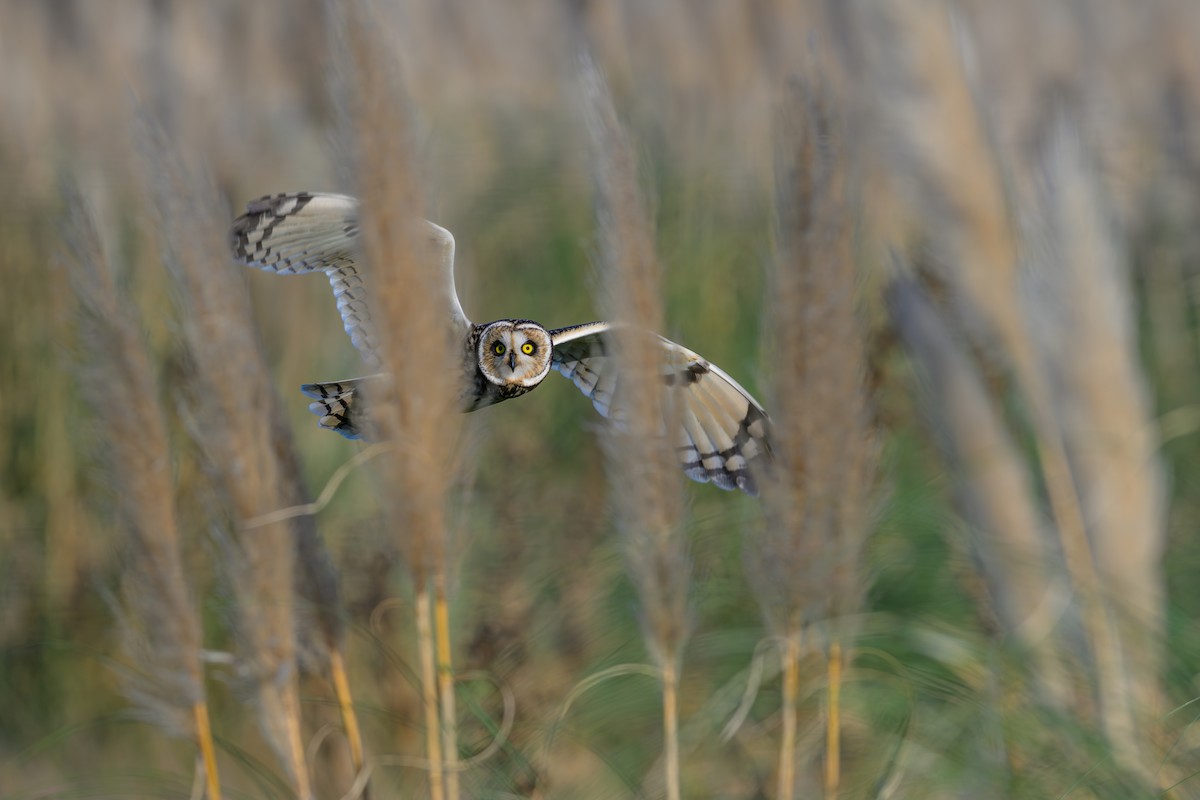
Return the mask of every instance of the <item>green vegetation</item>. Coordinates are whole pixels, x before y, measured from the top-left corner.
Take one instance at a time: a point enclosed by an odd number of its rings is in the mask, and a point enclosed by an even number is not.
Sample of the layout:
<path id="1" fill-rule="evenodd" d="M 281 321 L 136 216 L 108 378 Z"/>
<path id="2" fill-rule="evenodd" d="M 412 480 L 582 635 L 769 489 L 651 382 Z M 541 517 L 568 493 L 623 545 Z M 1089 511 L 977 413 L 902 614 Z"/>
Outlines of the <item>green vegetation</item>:
<path id="1" fill-rule="evenodd" d="M 476 797 L 1199 797 L 1195 702 L 1200 671 L 1200 265 L 1200 64 L 1194 55 L 1200 13 L 1183 0 L 1101 14 L 1080 4 L 854 3 L 795 8 L 783 3 L 349 3 L 341 13 L 318 2 L 100 3 L 71 1 L 0 8 L 0 607 L 0 798 L 198 795 L 219 776 L 224 797 Z M 528 317 L 553 327 L 643 310 L 762 399 L 778 425 L 780 474 L 759 499 L 666 478 L 643 498 L 606 459 L 613 449 L 653 462 L 645 437 L 610 442 L 590 404 L 557 376 L 528 396 L 463 418 L 399 397 L 391 429 L 421 454 L 409 463 L 370 453 L 315 514 L 257 525 L 263 514 L 311 501 L 342 466 L 368 448 L 318 429 L 297 386 L 362 372 L 321 276 L 282 278 L 233 266 L 223 236 L 242 204 L 262 194 L 301 189 L 353 192 L 382 206 L 367 241 L 407 278 L 404 246 L 386 224 L 418 204 L 456 236 L 459 291 L 471 318 Z M 382 289 L 399 342 L 420 329 L 421 296 L 407 280 Z M 663 680 L 678 677 L 675 745 L 664 743 Z M 612 98 L 580 91 L 583 51 L 591 52 Z M 646 240 L 662 272 L 656 285 L 628 273 Z M 686 626 L 672 615 L 669 581 L 687 586 Z M 216 763 L 202 764 L 200 713 L 211 720 Z M 437 354 L 400 347 L 402 369 Z"/>

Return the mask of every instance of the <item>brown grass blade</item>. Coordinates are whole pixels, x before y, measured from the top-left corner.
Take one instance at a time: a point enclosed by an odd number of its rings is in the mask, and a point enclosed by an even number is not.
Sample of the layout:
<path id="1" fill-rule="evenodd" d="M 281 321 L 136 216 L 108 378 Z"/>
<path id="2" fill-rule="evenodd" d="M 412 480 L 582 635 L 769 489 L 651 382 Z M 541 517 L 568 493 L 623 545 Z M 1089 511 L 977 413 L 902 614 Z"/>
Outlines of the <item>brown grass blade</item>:
<path id="1" fill-rule="evenodd" d="M 677 800 L 680 795 L 677 705 L 676 693 L 682 650 L 690 630 L 689 600 L 690 562 L 684 524 L 682 487 L 677 458 L 660 432 L 663 419 L 671 431 L 675 417 L 661 379 L 661 347 L 651 332 L 662 330 L 661 280 L 650 213 L 639 187 L 636 156 L 629 137 L 618 118 L 602 75 L 586 50 L 580 50 L 578 84 L 590 138 L 604 306 L 608 318 L 626 326 L 614 332 L 613 340 L 622 373 L 620 384 L 627 421 L 607 428 L 604 443 L 616 519 L 624 542 L 626 568 L 638 592 L 641 606 L 643 637 L 662 674 L 665 750 L 664 763 L 667 798 Z"/>
<path id="2" fill-rule="evenodd" d="M 746 566 L 768 625 L 784 644 L 783 728 L 778 770 L 780 798 L 792 797 L 795 790 L 796 697 L 803 643 L 825 640 L 831 648 L 851 633 L 843 622 L 859 605 L 867 584 L 859 561 L 871 518 L 876 446 L 869 424 L 864 378 L 866 370 L 864 332 L 857 316 L 857 274 L 850 234 L 847 161 L 831 89 L 819 79 L 793 84 L 784 103 L 777 135 L 776 192 L 777 230 L 767 351 L 773 368 L 775 470 L 764 483 L 765 530 L 746 540 Z M 838 758 L 837 742 L 826 742 L 826 759 Z M 827 760 L 827 774 L 835 774 L 839 765 Z M 837 707 L 829 707 L 830 720 L 838 719 Z M 805 635 L 818 622 L 818 636 Z M 826 732 L 838 737 L 836 725 Z"/>
<path id="3" fill-rule="evenodd" d="M 1030 414 L 1043 481 L 1088 642 L 1095 679 L 1100 688 L 1093 697 L 1077 695 L 1078 712 L 1086 716 L 1096 710 L 1120 763 L 1138 773 L 1143 772 L 1141 749 L 1128 699 L 1122 643 L 1104 598 L 1097 561 L 1066 448 L 1066 421 L 1054 406 L 1054 374 L 1045 371 L 1020 293 L 1022 253 L 997 153 L 971 87 L 947 9 L 938 3 L 899 0 L 877 13 L 877 33 L 886 32 L 888 40 L 876 74 L 881 90 L 879 99 L 903 157 L 904 173 L 916 179 L 924 203 L 932 213 L 930 232 L 947 268 L 943 274 L 962 305 L 958 316 L 978 338 L 995 339 L 1015 376 Z"/>
<path id="4" fill-rule="evenodd" d="M 777 469 L 765 497 L 769 528 L 750 553 L 761 601 L 773 629 L 782 636 L 799 621 L 808 621 L 855 610 L 864 587 L 856 563 L 869 520 L 876 449 L 869 423 L 865 386 L 865 335 L 857 315 L 857 272 L 850 237 L 851 217 L 847 207 L 847 166 L 828 88 L 797 83 L 788 97 L 779 128 L 777 164 L 777 237 L 767 349 L 775 374 L 773 384 Z"/>
<path id="5" fill-rule="evenodd" d="M 438 694 L 439 684 L 437 677 L 435 635 L 431 622 L 434 611 L 429 586 L 427 582 L 417 586 L 415 607 L 422 695 L 426 741 L 426 757 L 429 762 L 430 795 L 435 800 L 448 796 L 446 787 L 447 779 L 445 772 L 446 765 L 443 751 L 442 724 Z"/>
<path id="6" fill-rule="evenodd" d="M 353 704 L 353 700 L 341 650 L 337 648 L 330 651 L 330 674 L 343 723 L 354 769 L 356 774 L 362 771 L 365 763 L 365 752 L 360 728 Z"/>
<path id="7" fill-rule="evenodd" d="M 200 655 L 202 644 L 198 613 L 189 594 L 173 500 L 174 479 L 168 438 L 151 361 L 138 326 L 139 311 L 120 291 L 95 220 L 74 188 L 67 190 L 66 240 L 71 252 L 68 263 L 72 285 L 80 302 L 81 341 L 85 349 L 82 385 L 103 426 L 121 514 L 128 536 L 128 563 L 122 581 L 127 613 L 124 647 L 132 667 L 122 675 L 125 691 L 142 712 L 170 734 L 193 737 L 203 755 L 208 797 L 219 800 L 220 786 L 209 725 Z"/>
<path id="8" fill-rule="evenodd" d="M 455 701 L 447 588 L 450 584 L 449 533 L 444 503 L 460 463 L 462 422 L 456 412 L 462 349 L 452 338 L 444 280 L 424 252 L 419 225 L 426 214 L 419 173 L 413 162 L 411 108 L 401 66 L 387 36 L 393 21 L 380 10 L 365 3 L 352 3 L 336 16 L 335 48 L 349 126 L 342 146 L 352 162 L 354 180 L 363 211 L 362 232 L 372 310 L 380 325 L 380 351 L 391 376 L 371 400 L 378 438 L 397 444 L 396 451 L 379 459 L 380 497 L 416 587 L 417 622 L 426 724 L 426 744 L 432 795 L 458 800 L 459 780 Z M 414 353 L 434 368 L 408 371 Z"/>
<path id="9" fill-rule="evenodd" d="M 958 337 L 914 281 L 898 277 L 888 289 L 888 305 L 894 325 L 915 364 L 921 380 L 921 404 L 954 473 L 959 476 L 955 489 L 1000 625 L 1033 654 L 1035 686 L 1048 704 L 1065 709 L 1070 701 L 1070 685 L 1054 631 L 1069 602 L 1065 586 L 1059 586 L 1042 531 L 1043 525 L 1033 484 L 1025 462 L 981 376 L 957 341 Z"/>
<path id="10" fill-rule="evenodd" d="M 627 324 L 627 329 L 615 331 L 614 341 L 621 355 L 629 423 L 607 428 L 614 496 L 620 498 L 614 509 L 628 549 L 628 566 L 642 597 L 646 638 L 659 662 L 674 660 L 687 637 L 688 554 L 681 528 L 682 492 L 677 461 L 659 431 L 659 420 L 671 418 L 659 374 L 660 355 L 657 340 L 640 332 L 662 330 L 660 271 L 648 209 L 639 189 L 637 165 L 633 147 L 620 123 L 599 72 L 588 59 L 582 71 L 582 88 L 591 139 L 605 310 L 614 321 Z"/>
<path id="11" fill-rule="evenodd" d="M 827 800 L 838 797 L 841 781 L 841 704 L 840 699 L 844 664 L 841 644 L 836 640 L 830 644 L 827 662 L 828 685 L 826 707 L 826 752 L 824 775 L 824 795 Z"/>
<path id="12" fill-rule="evenodd" d="M 226 549 L 226 567 L 238 604 L 239 672 L 256 696 L 260 726 L 298 796 L 308 798 L 311 793 L 300 730 L 293 592 L 295 544 L 288 523 L 265 525 L 243 533 L 237 530 L 237 524 L 286 505 L 282 470 L 272 437 L 274 398 L 253 326 L 243 276 L 227 258 L 227 212 L 207 174 L 182 159 L 149 120 L 139 119 L 137 132 L 146 154 L 146 190 L 162 255 L 174 280 L 182 308 L 182 327 L 194 368 L 191 386 L 195 438 L 216 478 L 235 526 Z"/>
<path id="13" fill-rule="evenodd" d="M 868 38 L 860 44 L 870 52 L 877 119 L 871 121 L 888 129 L 891 167 L 913 177 L 922 212 L 940 222 L 932 232 L 949 286 L 982 315 L 982 321 L 1014 350 L 1013 358 L 1027 358 L 1028 352 L 1013 346 L 1024 339 L 1021 313 L 1016 298 L 1018 282 L 1018 247 L 999 161 L 964 65 L 960 41 L 956 41 L 949 7 L 924 0 L 895 0 L 874 6 L 858 20 Z"/>
<path id="14" fill-rule="evenodd" d="M 1130 307 L 1126 268 L 1113 214 L 1076 130 L 1060 119 L 1048 144 L 1037 212 L 1029 224 L 1042 228 L 1030 235 L 1046 246 L 1031 248 L 1030 291 L 1026 292 L 1030 323 L 1047 376 L 1053 403 L 1104 593 L 1120 639 L 1122 684 L 1106 686 L 1107 702 L 1128 704 L 1130 721 L 1139 725 L 1127 734 L 1131 746 L 1143 737 L 1137 732 L 1158 719 L 1163 703 L 1156 680 L 1161 670 L 1165 602 L 1161 561 L 1165 546 L 1163 488 L 1146 382 L 1139 366 L 1136 319 Z"/>

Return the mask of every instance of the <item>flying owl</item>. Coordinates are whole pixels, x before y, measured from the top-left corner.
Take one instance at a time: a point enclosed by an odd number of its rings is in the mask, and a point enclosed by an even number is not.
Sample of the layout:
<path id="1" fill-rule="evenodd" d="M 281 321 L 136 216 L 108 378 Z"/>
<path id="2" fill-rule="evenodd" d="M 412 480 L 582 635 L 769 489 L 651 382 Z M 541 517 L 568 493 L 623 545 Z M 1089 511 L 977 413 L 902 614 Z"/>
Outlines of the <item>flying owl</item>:
<path id="1" fill-rule="evenodd" d="M 473 323 L 463 313 L 453 282 L 454 238 L 447 230 L 428 222 L 425 230 L 446 286 L 453 326 L 463 345 L 461 408 L 474 411 L 533 391 L 553 370 L 572 381 L 602 416 L 618 422 L 623 417 L 620 398 L 616 393 L 617 373 L 606 333 L 614 326 L 603 321 L 549 330 L 531 319 L 502 319 L 483 324 Z M 245 213 L 233 222 L 230 239 L 237 262 L 282 275 L 322 271 L 329 277 L 346 332 L 370 369 L 381 368 L 363 280 L 359 273 L 360 247 L 358 201 L 346 195 L 301 192 L 267 196 L 249 203 Z M 674 436 L 681 467 L 690 479 L 757 495 L 756 475 L 770 458 L 770 421 L 761 405 L 729 375 L 694 352 L 659 336 L 662 349 L 661 376 L 669 390 L 678 428 Z M 315 401 L 308 408 L 320 417 L 319 424 L 353 440 L 362 436 L 368 414 L 360 388 L 370 377 L 303 385 L 300 390 Z"/>

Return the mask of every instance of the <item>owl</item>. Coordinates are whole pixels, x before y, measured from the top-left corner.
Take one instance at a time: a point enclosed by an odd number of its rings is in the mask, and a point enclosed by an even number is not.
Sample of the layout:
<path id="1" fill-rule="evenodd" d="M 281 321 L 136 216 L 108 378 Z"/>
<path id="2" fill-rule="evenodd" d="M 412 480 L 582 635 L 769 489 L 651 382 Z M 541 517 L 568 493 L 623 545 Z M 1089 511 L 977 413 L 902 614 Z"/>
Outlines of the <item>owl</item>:
<path id="1" fill-rule="evenodd" d="M 461 370 L 460 409 L 473 411 L 529 393 L 553 371 L 571 380 L 602 416 L 618 423 L 624 418 L 609 334 L 614 325 L 603 321 L 552 329 L 528 319 L 503 319 L 481 324 L 471 322 L 464 314 L 454 286 L 453 269 L 455 242 L 449 231 L 427 222 L 422 230 L 444 286 L 456 339 L 462 339 L 461 362 L 446 367 Z M 364 283 L 361 275 L 358 200 L 345 195 L 303 192 L 272 195 L 253 201 L 231 227 L 231 244 L 237 262 L 281 275 L 323 271 L 328 277 L 348 336 L 370 369 L 381 369 Z M 729 375 L 691 350 L 658 336 L 661 353 L 661 377 L 669 393 L 675 429 L 672 438 L 684 473 L 693 480 L 757 495 L 756 476 L 771 459 L 770 420 L 760 404 Z M 319 417 L 319 425 L 353 440 L 362 437 L 369 415 L 362 387 L 371 377 L 303 385 L 300 390 L 314 401 L 308 408 Z"/>

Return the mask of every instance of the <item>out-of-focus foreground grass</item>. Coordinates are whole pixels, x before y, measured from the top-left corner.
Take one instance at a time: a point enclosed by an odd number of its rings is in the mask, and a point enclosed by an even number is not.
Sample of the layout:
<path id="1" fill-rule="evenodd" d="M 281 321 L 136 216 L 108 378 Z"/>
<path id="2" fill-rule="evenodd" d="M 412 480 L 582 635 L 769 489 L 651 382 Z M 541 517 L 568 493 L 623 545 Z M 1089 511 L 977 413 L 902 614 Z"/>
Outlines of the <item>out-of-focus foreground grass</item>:
<path id="1" fill-rule="evenodd" d="M 703 354 L 761 398 L 796 442 L 814 434 L 796 420 L 821 403 L 820 355 L 839 355 L 863 381 L 879 466 L 863 504 L 864 552 L 842 558 L 840 538 L 812 548 L 811 568 L 780 574 L 781 519 L 754 499 L 695 484 L 685 488 L 690 634 L 678 659 L 680 774 L 685 797 L 780 797 L 781 702 L 795 700 L 796 796 L 895 797 L 1200 796 L 1194 701 L 1200 683 L 1200 113 L 1200 9 L 1182 0 L 1132 10 L 1113 4 L 892 0 L 880 3 L 480 2 L 378 2 L 380 30 L 402 66 L 406 147 L 430 218 L 455 232 L 459 291 L 473 320 L 526 316 L 553 328 L 598 318 L 602 309 L 589 142 L 577 77 L 579 49 L 588 42 L 634 145 L 662 267 L 663 333 Z M 221 418 L 197 412 L 196 298 L 183 286 L 207 262 L 251 313 L 306 483 L 315 494 L 362 446 L 318 429 L 296 386 L 360 374 L 324 280 L 233 271 L 225 248 L 197 253 L 186 204 L 165 202 L 164 149 L 196 168 L 196 229 L 268 192 L 349 189 L 339 88 L 351 77 L 321 2 L 56 2 L 0 7 L 0 797 L 181 796 L 193 791 L 195 747 L 159 733 L 164 677 L 127 642 L 156 643 L 163 631 L 141 632 L 132 571 L 148 569 L 129 534 L 144 479 L 120 471 L 122 441 L 160 435 L 187 591 L 197 615 L 207 701 L 228 796 L 292 796 L 295 768 L 311 771 L 317 797 L 342 797 L 354 781 L 336 702 L 306 620 L 276 675 L 298 668 L 303 754 L 279 755 L 259 729 L 243 662 L 247 597 L 245 506 L 217 474 Z M 450 505 L 450 614 L 465 796 L 658 797 L 663 746 L 658 683 L 636 670 L 584 684 L 607 667 L 653 661 L 641 637 L 639 591 L 614 516 L 596 415 L 568 382 L 552 377 L 532 395 L 472 415 Z M 388 505 L 366 468 L 355 471 L 314 519 L 340 577 L 339 624 L 376 798 L 427 792 L 412 577 Z M 69 187 L 77 187 L 115 277 L 116 308 L 147 348 L 150 380 L 138 395 L 105 388 L 114 379 L 73 279 Z M 823 269 L 852 268 L 865 345 L 786 333 L 828 312 Z M 857 443 L 805 450 L 785 491 L 862 492 L 840 478 Z M 844 647 L 837 780 L 828 775 L 830 643 Z M 823 113 L 836 122 L 815 128 L 815 180 L 792 186 L 793 134 Z M 789 696 L 780 673 L 781 638 L 802 629 L 799 686 Z M 796 624 L 774 625 L 770 598 L 803 598 Z M 247 388 L 248 414 L 271 418 L 264 396 Z M 807 284 L 780 281 L 791 263 L 806 263 Z M 133 415 L 114 426 L 106 397 Z"/>

